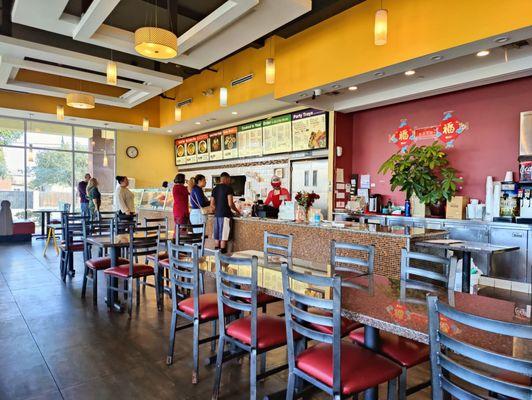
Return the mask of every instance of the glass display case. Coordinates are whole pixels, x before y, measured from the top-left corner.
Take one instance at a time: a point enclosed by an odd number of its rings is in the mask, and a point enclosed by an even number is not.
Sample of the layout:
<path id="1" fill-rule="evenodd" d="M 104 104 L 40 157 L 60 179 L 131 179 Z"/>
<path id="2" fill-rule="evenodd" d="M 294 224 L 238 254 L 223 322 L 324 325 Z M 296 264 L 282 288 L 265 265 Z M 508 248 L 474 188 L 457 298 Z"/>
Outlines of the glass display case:
<path id="1" fill-rule="evenodd" d="M 167 200 L 169 191 L 166 189 L 144 189 L 141 198 L 138 208 L 143 209 L 159 210 L 161 211 L 165 209 L 165 206 L 169 206 Z M 172 203 L 173 202 L 169 201 L 171 207 Z M 171 198 L 171 191 L 170 196 Z"/>

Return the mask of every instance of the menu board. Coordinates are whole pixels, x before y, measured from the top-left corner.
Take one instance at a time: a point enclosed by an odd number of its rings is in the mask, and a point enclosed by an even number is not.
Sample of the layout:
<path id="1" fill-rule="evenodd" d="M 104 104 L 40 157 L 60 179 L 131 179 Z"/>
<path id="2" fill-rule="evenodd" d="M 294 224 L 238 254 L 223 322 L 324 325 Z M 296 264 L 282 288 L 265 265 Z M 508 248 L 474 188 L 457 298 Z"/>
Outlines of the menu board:
<path id="1" fill-rule="evenodd" d="M 204 134 L 204 135 L 200 135 L 196 137 L 197 143 L 197 162 L 205 162 L 210 160 L 208 149 L 209 134 Z"/>
<path id="2" fill-rule="evenodd" d="M 209 158 L 211 161 L 216 160 L 222 160 L 223 158 L 222 139 L 222 132 L 220 131 L 218 132 L 214 132 L 209 134 Z"/>
<path id="3" fill-rule="evenodd" d="M 232 127 L 234 128 L 229 128 L 222 131 L 223 133 L 223 158 L 226 159 L 234 158 L 238 157 L 237 134 L 237 127 Z"/>
<path id="4" fill-rule="evenodd" d="M 182 138 L 183 139 L 176 139 L 175 142 L 175 161 L 176 165 L 181 165 L 186 163 L 186 139 Z"/>
<path id="5" fill-rule="evenodd" d="M 197 145 L 196 137 L 190 137 L 185 139 L 186 141 L 186 154 L 187 152 L 186 159 L 186 164 L 198 162 L 197 161 L 197 157 L 196 153 L 197 149 L 196 143 Z"/>
<path id="6" fill-rule="evenodd" d="M 238 149 L 239 157 L 259 156 L 262 155 L 262 122 L 254 122 L 248 124 L 242 125 L 238 127 L 238 133 L 237 137 L 238 143 Z"/>
<path id="7" fill-rule="evenodd" d="M 263 153 L 264 155 L 288 152 L 292 151 L 292 139 L 291 128 L 292 126 L 291 115 L 287 114 L 262 121 L 263 131 Z"/>
<path id="8" fill-rule="evenodd" d="M 292 114 L 292 151 L 301 151 L 327 148 L 327 123 L 326 114 L 324 111 L 316 110 L 303 110 L 305 111 L 297 112 Z"/>

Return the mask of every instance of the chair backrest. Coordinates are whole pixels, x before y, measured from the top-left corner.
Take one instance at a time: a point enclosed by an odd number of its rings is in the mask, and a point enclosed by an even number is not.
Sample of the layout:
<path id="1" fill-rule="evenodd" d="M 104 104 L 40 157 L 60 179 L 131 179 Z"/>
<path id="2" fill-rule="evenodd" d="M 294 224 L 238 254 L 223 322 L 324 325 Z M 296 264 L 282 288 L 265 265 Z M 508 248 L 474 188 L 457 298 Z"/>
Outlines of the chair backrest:
<path id="1" fill-rule="evenodd" d="M 243 312 L 249 312 L 251 315 L 251 347 L 257 347 L 257 293 L 258 259 L 255 255 L 250 258 L 231 257 L 221 254 L 220 251 L 216 251 L 215 259 L 216 267 L 216 278 L 219 318 L 220 330 L 220 334 L 225 334 L 225 314 L 224 305 Z M 248 267 L 250 271 L 244 274 L 239 273 L 240 267 Z M 229 271 L 227 267 L 238 267 L 233 270 Z"/>
<path id="2" fill-rule="evenodd" d="M 199 272 L 199 249 L 197 244 L 191 245 L 179 245 L 172 243 L 169 239 L 168 244 L 168 249 L 170 269 L 170 276 L 172 295 L 172 304 L 174 312 L 178 310 L 178 300 L 184 292 L 189 292 L 193 299 L 194 311 L 194 317 L 199 318 L 199 295 L 201 294 Z"/>
<path id="3" fill-rule="evenodd" d="M 80 242 L 84 239 L 85 235 L 84 230 L 87 226 L 84 222 L 88 221 L 88 216 L 84 216 L 78 213 L 62 213 L 61 216 L 62 234 L 67 250 L 72 244 L 76 242 Z"/>
<path id="4" fill-rule="evenodd" d="M 340 351 L 341 329 L 341 298 L 342 278 L 337 275 L 330 277 L 309 275 L 292 270 L 287 264 L 283 263 L 282 268 L 283 295 L 287 336 L 288 359 L 291 369 L 295 368 L 295 344 L 293 335 L 295 331 L 309 339 L 331 344 L 333 348 L 333 369 L 335 373 L 333 379 L 333 388 L 335 392 L 340 393 Z M 296 282 L 306 285 L 312 285 L 332 289 L 332 299 L 321 299 L 296 292 L 292 287 L 297 287 Z M 332 334 L 322 332 L 314 329 L 312 324 L 315 324 L 332 328 Z M 323 389 L 323 383 L 312 381 L 315 385 Z M 308 307 L 321 312 L 315 313 L 310 311 Z"/>
<path id="5" fill-rule="evenodd" d="M 289 262 L 291 261 L 292 255 L 293 235 L 290 234 L 288 235 L 281 234 L 264 231 L 264 242 L 263 246 L 264 256 L 265 263 L 269 263 L 270 257 L 283 257 Z"/>
<path id="6" fill-rule="evenodd" d="M 116 213 L 114 219 L 114 233 L 116 234 L 129 233 L 131 227 L 137 228 L 137 220 L 136 215 L 126 215 Z"/>
<path id="7" fill-rule="evenodd" d="M 203 257 L 205 246 L 205 237 L 206 227 L 205 223 L 201 224 L 180 224 L 175 226 L 176 243 L 180 245 L 189 244 L 197 244 L 198 246 L 199 255 Z"/>
<path id="8" fill-rule="evenodd" d="M 159 227 L 154 228 L 152 227 L 137 227 L 133 225 L 129 225 L 129 248 L 130 272 L 132 272 L 133 266 L 137 258 L 143 256 L 153 255 L 157 254 L 158 248 L 158 244 L 160 233 Z"/>
<path id="9" fill-rule="evenodd" d="M 457 310 L 438 300 L 437 296 L 428 296 L 429 322 L 430 356 L 432 375 L 432 398 L 436 400 L 442 400 L 445 392 L 459 399 L 483 399 L 477 394 L 472 392 L 472 384 L 476 389 L 485 390 L 502 395 L 506 398 L 523 399 L 532 400 L 532 360 L 519 358 L 498 353 L 463 342 L 440 329 L 440 317 L 445 317 L 464 326 L 496 335 L 500 335 L 527 340 L 532 340 L 532 326 L 495 320 L 470 314 Z M 525 385 L 516 383 L 489 375 L 482 366 L 500 369 L 511 375 L 516 374 L 529 378 L 529 384 Z M 453 376 L 469 383 L 467 387 L 461 386 Z M 477 363 L 479 368 L 470 368 L 471 360 Z M 461 358 L 449 356 L 450 352 L 461 355 Z"/>
<path id="10" fill-rule="evenodd" d="M 98 211 L 97 214 L 97 219 L 100 220 L 109 220 L 114 219 L 117 217 L 117 213 L 114 211 Z"/>
<path id="11" fill-rule="evenodd" d="M 373 245 L 362 245 L 331 240 L 330 247 L 330 261 L 333 274 L 337 272 L 347 272 L 366 273 L 370 274 L 374 273 L 374 258 L 375 250 Z"/>
<path id="12" fill-rule="evenodd" d="M 451 271 L 451 264 L 448 258 L 441 257 L 434 255 L 409 251 L 403 248 L 401 251 L 401 287 L 405 289 L 415 289 L 427 291 L 437 291 L 443 289 L 454 288 L 454 275 L 455 271 Z M 440 271 L 437 270 L 439 267 Z"/>
<path id="13" fill-rule="evenodd" d="M 64 212 L 69 213 L 71 210 L 71 204 L 69 203 L 59 201 L 58 204 L 58 209 L 60 212 Z"/>

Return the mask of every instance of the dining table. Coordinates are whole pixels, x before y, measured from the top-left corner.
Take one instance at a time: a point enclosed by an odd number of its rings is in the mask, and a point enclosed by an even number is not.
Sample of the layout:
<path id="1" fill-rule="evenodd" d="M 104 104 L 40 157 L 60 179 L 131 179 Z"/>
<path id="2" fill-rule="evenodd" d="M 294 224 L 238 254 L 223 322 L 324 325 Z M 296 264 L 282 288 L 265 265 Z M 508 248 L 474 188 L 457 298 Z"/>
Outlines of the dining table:
<path id="1" fill-rule="evenodd" d="M 30 211 L 35 214 L 40 214 L 40 216 L 41 234 L 35 237 L 38 239 L 45 239 L 47 236 L 47 228 L 50 224 L 51 216 L 51 214 L 55 212 L 59 214 L 60 210 L 56 208 L 57 209 L 35 209 Z"/>
<path id="2" fill-rule="evenodd" d="M 365 325 L 365 345 L 375 351 L 379 351 L 379 332 L 384 331 L 426 344 L 429 344 L 428 325 L 428 312 L 426 302 L 427 292 L 408 288 L 406 281 L 360 270 L 352 272 L 338 272 L 342 277 L 342 316 Z M 491 319 L 528 325 L 532 323 L 530 315 L 530 305 L 473 294 L 448 290 L 433 293 L 441 300 L 462 311 Z M 442 328 L 457 339 L 501 354 L 517 356 L 527 359 L 532 359 L 532 340 L 504 337 L 469 328 L 453 321 L 442 321 Z M 262 252 L 252 250 L 233 252 L 232 257 L 248 257 L 256 256 L 258 260 L 258 287 L 261 292 L 283 299 L 283 294 L 281 270 L 282 258 L 270 258 L 266 261 Z M 334 273 L 330 264 L 293 258 L 290 263 L 291 268 L 304 273 L 321 276 L 330 276 Z M 292 289 L 308 295 L 329 299 L 332 295 L 329 289 L 300 284 Z M 215 255 L 207 253 L 200 261 L 200 268 L 207 276 L 215 277 Z M 249 267 L 225 265 L 226 271 L 245 275 L 250 274 Z M 366 398 L 377 399 L 377 388 L 372 388 L 366 392 Z M 283 398 L 284 393 L 274 393 L 265 397 L 271 399 Z"/>

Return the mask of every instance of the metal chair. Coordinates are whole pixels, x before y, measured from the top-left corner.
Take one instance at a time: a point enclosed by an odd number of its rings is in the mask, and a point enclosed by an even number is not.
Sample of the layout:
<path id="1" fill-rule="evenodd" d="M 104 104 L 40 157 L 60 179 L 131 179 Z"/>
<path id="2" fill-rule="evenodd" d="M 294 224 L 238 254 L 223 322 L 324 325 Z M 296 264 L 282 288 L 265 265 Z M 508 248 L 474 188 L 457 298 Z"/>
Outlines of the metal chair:
<path id="1" fill-rule="evenodd" d="M 148 234 L 154 228 L 136 227 L 129 225 L 129 242 L 128 251 L 129 261 L 128 265 L 122 265 L 111 268 L 105 269 L 104 273 L 107 277 L 107 290 L 109 294 L 111 290 L 127 296 L 128 304 L 128 312 L 130 319 L 132 312 L 133 286 L 133 280 L 136 280 L 136 299 L 137 307 L 140 303 L 140 279 L 146 276 L 154 276 L 154 271 L 153 267 L 145 263 L 137 263 L 138 257 L 144 257 L 152 254 L 156 254 L 159 234 L 155 235 Z M 123 289 L 119 289 L 119 283 L 116 287 L 111 284 L 113 278 L 127 282 L 127 288 Z M 156 296 L 158 299 L 158 285 L 155 283 Z M 112 310 L 112 303 L 108 302 L 109 309 Z M 142 234 L 143 232 L 147 233 L 143 236 L 137 234 Z"/>
<path id="2" fill-rule="evenodd" d="M 316 276 L 297 272 L 289 268 L 287 264 L 282 264 L 282 272 L 289 370 L 286 400 L 293 399 L 297 381 L 301 379 L 317 387 L 337 399 L 351 397 L 357 398 L 357 394 L 382 383 L 388 382 L 388 398 L 392 399 L 397 397 L 397 379 L 401 373 L 401 368 L 393 362 L 382 356 L 357 344 L 341 341 L 341 309 L 342 281 L 340 276 L 336 275 L 332 277 Z M 315 285 L 331 291 L 333 299 L 320 299 L 297 292 L 292 289 L 294 281 L 306 285 Z M 301 351 L 296 345 L 297 335 L 320 343 Z M 311 328 L 315 325 L 331 327 L 331 332 L 327 333 Z M 311 312 L 309 307 L 323 309 L 328 315 Z"/>
<path id="3" fill-rule="evenodd" d="M 429 327 L 430 355 L 432 379 L 432 399 L 440 400 L 449 395 L 459 399 L 479 399 L 499 397 L 527 400 L 532 399 L 532 360 L 501 354 L 463 342 L 440 329 L 440 317 L 444 317 L 470 328 L 489 333 L 527 340 L 532 340 L 532 326 L 500 321 L 466 313 L 453 308 L 446 304 L 439 301 L 437 296 L 427 296 L 429 315 Z M 506 372 L 495 377 L 488 375 L 483 367 L 495 367 Z M 467 382 L 475 388 L 461 386 L 453 377 Z M 477 362 L 480 368 L 471 368 L 471 364 L 466 361 Z M 488 391 L 487 396 L 482 395 L 476 391 Z M 463 357 L 450 357 L 451 352 Z M 504 379 L 504 375 L 509 375 L 512 379 Z"/>
<path id="4" fill-rule="evenodd" d="M 400 285 L 401 299 L 410 303 L 415 303 L 417 298 L 417 303 L 424 303 L 422 299 L 426 294 L 446 290 L 450 287 L 454 287 L 453 281 L 447 278 L 454 273 L 450 269 L 451 264 L 449 259 L 429 254 L 413 252 L 402 249 L 401 256 L 401 280 Z M 380 353 L 393 360 L 401 366 L 402 372 L 399 382 L 399 398 L 403 400 L 409 395 L 429 386 L 431 381 L 426 381 L 407 389 L 407 369 L 429 361 L 429 347 L 416 341 L 385 332 L 379 332 Z M 350 338 L 361 345 L 365 344 L 364 327 L 351 332 Z M 407 291 L 421 291 L 423 296 L 407 297 Z M 437 270 L 438 266 L 442 272 Z"/>
<path id="5" fill-rule="evenodd" d="M 293 235 L 286 235 L 264 231 L 264 239 L 263 243 L 264 261 L 266 267 L 273 257 L 274 258 L 291 263 L 293 242 Z M 264 313 L 267 311 L 267 305 L 276 302 L 283 300 L 262 292 L 259 292 L 257 301 L 258 307 L 260 307 Z"/>
<path id="6" fill-rule="evenodd" d="M 257 381 L 285 369 L 287 366 L 279 366 L 266 371 L 266 358 L 262 357 L 259 376 L 257 373 L 257 357 L 271 350 L 284 346 L 286 342 L 286 331 L 283 318 L 264 314 L 258 315 L 257 306 L 257 294 L 258 258 L 254 256 L 250 258 L 240 258 L 225 256 L 216 251 L 216 277 L 218 304 L 219 326 L 220 333 L 216 363 L 216 371 L 212 399 L 216 400 L 219 395 L 222 369 L 223 362 L 242 355 L 248 353 L 250 357 L 250 391 L 249 398 L 255 400 L 257 395 Z M 225 322 L 228 315 L 228 307 L 236 311 L 251 313 L 246 317 L 242 317 L 227 324 Z M 224 348 L 227 343 L 240 350 L 228 354 L 224 353 Z M 223 270 L 237 265 L 238 270 L 250 268 L 249 273 L 240 274 L 240 271 L 229 271 Z"/>
<path id="7" fill-rule="evenodd" d="M 75 273 L 74 262 L 74 253 L 79 252 L 84 252 L 85 250 L 83 239 L 83 230 L 84 228 L 83 221 L 88 218 L 77 213 L 62 213 L 62 223 L 61 227 L 63 240 L 60 246 L 60 270 L 61 280 L 66 281 L 67 274 L 74 278 Z"/>
<path id="8" fill-rule="evenodd" d="M 50 241 L 52 241 L 54 249 L 57 255 L 61 253 L 57 241 L 57 232 L 55 231 L 61 230 L 61 224 L 62 220 L 61 215 L 59 219 L 52 219 L 47 225 L 47 235 L 45 245 L 43 251 L 43 257 L 45 257 Z M 61 214 L 65 212 L 67 213 L 70 212 L 71 204 L 68 203 L 58 202 L 58 207 L 60 215 Z"/>
<path id="9" fill-rule="evenodd" d="M 374 246 L 359 245 L 351 243 L 339 242 L 331 239 L 330 248 L 330 261 L 332 273 L 343 272 L 361 274 L 374 274 L 374 263 L 375 251 Z"/>
<path id="10" fill-rule="evenodd" d="M 114 238 L 114 220 L 99 220 L 89 221 L 84 218 L 83 223 L 84 227 L 83 232 L 83 237 L 85 249 L 84 256 L 84 272 L 81 296 L 82 299 L 85 298 L 87 283 L 90 279 L 92 283 L 93 295 L 93 304 L 97 305 L 97 293 L 98 271 L 104 270 L 110 268 L 112 263 L 111 258 L 101 252 L 97 257 L 92 257 L 92 250 L 88 244 L 87 239 L 88 236 L 95 237 L 99 237 L 103 238 L 107 237 Z M 129 259 L 119 257 L 117 260 L 117 265 L 125 265 L 129 263 Z"/>
<path id="11" fill-rule="evenodd" d="M 215 329 L 210 337 L 199 339 L 200 325 L 210 322 L 216 323 L 218 316 L 218 302 L 216 293 L 201 294 L 199 280 L 199 249 L 197 244 L 191 245 L 177 245 L 168 241 L 172 295 L 172 319 L 170 333 L 168 356 L 166 362 L 170 366 L 173 362 L 175 338 L 176 332 L 193 327 L 193 362 L 192 383 L 197 384 L 199 373 L 199 345 L 210 342 L 214 343 L 218 338 Z M 188 320 L 188 324 L 176 326 L 178 317 Z M 191 295 L 184 298 L 181 294 L 187 290 Z M 232 315 L 237 311 L 226 309 L 228 315 Z"/>

